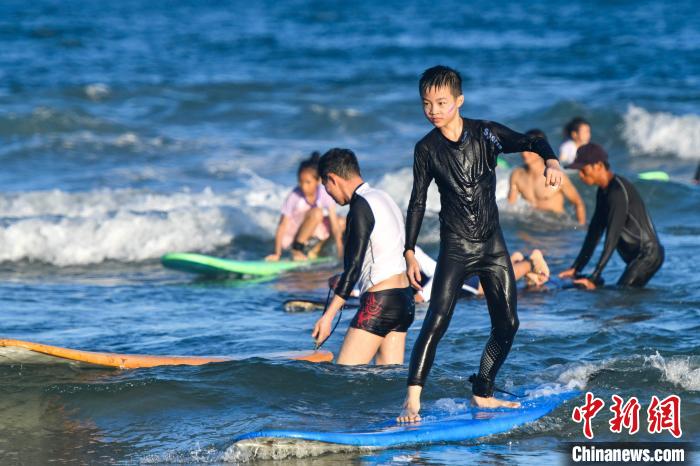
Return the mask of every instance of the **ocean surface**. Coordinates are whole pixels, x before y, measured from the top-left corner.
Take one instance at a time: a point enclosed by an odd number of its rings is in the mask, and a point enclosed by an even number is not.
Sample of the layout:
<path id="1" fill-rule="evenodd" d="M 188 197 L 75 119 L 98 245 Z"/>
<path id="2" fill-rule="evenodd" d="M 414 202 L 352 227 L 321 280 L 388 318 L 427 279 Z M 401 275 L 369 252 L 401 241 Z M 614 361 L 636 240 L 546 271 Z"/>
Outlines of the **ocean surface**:
<path id="1" fill-rule="evenodd" d="M 417 92 L 417 78 L 426 67 L 444 63 L 460 70 L 464 80 L 464 116 L 495 120 L 522 131 L 535 127 L 545 131 L 555 149 L 562 142 L 561 127 L 574 115 L 591 120 L 594 141 L 607 147 L 615 171 L 633 180 L 649 208 L 666 251 L 666 264 L 644 291 L 607 288 L 592 292 L 559 289 L 519 295 L 520 330 L 498 382 L 507 388 L 540 385 L 588 390 L 610 403 L 610 395 L 637 396 L 645 410 L 652 396 L 681 396 L 683 440 L 700 440 L 700 278 L 697 265 L 700 246 L 700 188 L 690 182 L 700 157 L 700 18 L 695 1 L 491 2 L 357 2 L 31 1 L 5 0 L 0 11 L 0 336 L 88 350 L 130 353 L 248 356 L 313 347 L 310 332 L 319 313 L 284 313 L 281 303 L 288 298 L 323 299 L 330 269 L 293 273 L 262 284 L 233 280 L 205 281 L 161 267 L 158 257 L 171 251 L 194 251 L 235 258 L 257 259 L 272 251 L 274 231 L 283 197 L 294 186 L 297 163 L 311 151 L 345 146 L 357 152 L 367 181 L 387 191 L 405 209 L 410 194 L 413 145 L 431 128 L 423 116 Z M 0 464 L 59 464 L 220 463 L 265 458 L 266 452 L 243 455 L 232 446 L 236 435 L 263 428 L 354 429 L 397 415 L 404 395 L 406 367 L 347 367 L 252 358 L 220 364 L 121 371 L 0 364 Z M 571 409 L 578 399 L 537 422 L 506 434 L 464 443 L 298 458 L 308 452 L 291 447 L 287 459 L 261 464 L 551 464 L 559 461 L 562 442 L 583 440 L 581 426 L 571 421 Z M 460 300 L 423 396 L 426 408 L 468 396 L 468 375 L 475 371 L 490 327 L 483 299 Z M 585 234 L 572 218 L 533 212 L 525 204 L 505 205 L 509 169 L 498 169 L 501 221 L 510 251 L 541 248 L 555 273 L 571 265 Z M 419 242 L 433 255 L 437 254 L 439 200 L 433 191 Z M 609 411 L 594 419 L 595 440 L 628 439 L 608 431 Z M 337 353 L 353 311 L 348 311 L 326 348 Z M 670 182 L 640 181 L 635 174 L 648 170 L 666 170 Z M 624 267 L 616 255 L 603 274 L 613 284 Z M 411 349 L 426 311 L 421 307 L 407 340 Z M 575 180 L 591 214 L 595 191 Z M 641 432 L 631 439 L 672 440 L 671 435 Z M 504 156 L 514 166 L 518 154 Z"/>

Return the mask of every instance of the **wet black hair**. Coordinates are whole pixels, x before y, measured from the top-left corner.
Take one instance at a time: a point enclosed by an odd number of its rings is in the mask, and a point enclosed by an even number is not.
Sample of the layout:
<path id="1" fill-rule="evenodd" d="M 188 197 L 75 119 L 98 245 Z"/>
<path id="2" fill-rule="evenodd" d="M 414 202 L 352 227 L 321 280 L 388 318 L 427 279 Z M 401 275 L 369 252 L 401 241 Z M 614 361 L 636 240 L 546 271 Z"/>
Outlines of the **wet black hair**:
<path id="1" fill-rule="evenodd" d="M 564 130 L 564 135 L 567 139 L 571 137 L 571 132 L 578 132 L 580 128 L 583 124 L 590 126 L 590 123 L 582 117 L 575 117 L 565 125 Z"/>
<path id="2" fill-rule="evenodd" d="M 455 70 L 446 66 L 439 65 L 425 70 L 422 75 L 419 82 L 419 88 L 420 96 L 423 97 L 431 88 L 449 87 L 451 93 L 455 98 L 462 95 L 462 80 L 460 74 Z"/>
<path id="3" fill-rule="evenodd" d="M 349 179 L 353 176 L 361 176 L 359 165 L 357 158 L 353 151 L 349 149 L 336 148 L 332 148 L 321 157 L 319 163 L 319 173 L 322 180 L 327 180 L 329 174 L 332 173 L 344 179 Z"/>
<path id="4" fill-rule="evenodd" d="M 536 128 L 528 130 L 525 134 L 527 136 L 532 137 L 541 138 L 547 141 L 547 139 L 546 134 L 541 130 Z"/>
<path id="5" fill-rule="evenodd" d="M 313 151 L 309 157 L 301 162 L 298 169 L 297 175 L 300 176 L 303 171 L 309 170 L 313 171 L 315 177 L 319 179 L 319 160 L 321 156 L 320 151 Z"/>

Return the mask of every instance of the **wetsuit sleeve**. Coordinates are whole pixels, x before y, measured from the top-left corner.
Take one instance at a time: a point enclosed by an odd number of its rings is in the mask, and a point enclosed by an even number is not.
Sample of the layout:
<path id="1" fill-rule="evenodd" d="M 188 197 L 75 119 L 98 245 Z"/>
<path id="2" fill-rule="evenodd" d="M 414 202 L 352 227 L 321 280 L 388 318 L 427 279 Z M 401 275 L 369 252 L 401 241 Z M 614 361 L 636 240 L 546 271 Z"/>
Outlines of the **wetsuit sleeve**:
<path id="1" fill-rule="evenodd" d="M 607 220 L 605 213 L 604 203 L 606 202 L 600 189 L 597 194 L 596 205 L 594 213 L 592 218 L 581 250 L 578 256 L 572 266 L 576 272 L 580 272 L 588 263 L 598 243 L 601 236 L 607 225 Z"/>
<path id="2" fill-rule="evenodd" d="M 345 299 L 351 295 L 352 291 L 360 276 L 365 256 L 370 239 L 371 234 L 375 225 L 375 220 L 370 206 L 366 199 L 360 196 L 355 196 L 352 202 L 350 210 L 348 214 L 345 240 L 344 257 L 344 270 L 334 290 L 335 294 Z"/>
<path id="3" fill-rule="evenodd" d="M 417 144 L 414 153 L 413 182 L 413 187 L 407 211 L 405 250 L 414 250 L 425 212 L 428 188 L 432 180 L 432 176 L 429 165 L 428 152 Z"/>
<path id="4" fill-rule="evenodd" d="M 521 152 L 524 151 L 534 152 L 541 156 L 545 161 L 552 159 L 557 160 L 557 156 L 547 141 L 543 138 L 535 136 L 529 136 L 515 131 L 501 124 L 493 122 L 488 122 L 486 127 L 496 138 L 500 146 L 500 152 L 507 153 Z"/>
<path id="5" fill-rule="evenodd" d="M 602 272 L 617 246 L 620 239 L 621 233 L 626 222 L 628 211 L 628 203 L 624 192 L 620 189 L 611 189 L 608 196 L 607 232 L 603 251 L 594 271 L 590 276 L 590 280 L 594 282 L 598 281 Z"/>

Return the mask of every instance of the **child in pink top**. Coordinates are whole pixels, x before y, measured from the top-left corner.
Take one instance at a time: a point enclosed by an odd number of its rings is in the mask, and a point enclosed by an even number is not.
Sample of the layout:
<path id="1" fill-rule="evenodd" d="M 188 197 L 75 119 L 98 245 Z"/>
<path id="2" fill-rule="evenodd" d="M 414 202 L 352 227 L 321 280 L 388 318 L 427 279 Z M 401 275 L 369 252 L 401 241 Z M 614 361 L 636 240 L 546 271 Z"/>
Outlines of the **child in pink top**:
<path id="1" fill-rule="evenodd" d="M 302 161 L 298 170 L 298 186 L 291 191 L 282 206 L 280 219 L 275 236 L 275 252 L 265 258 L 271 262 L 279 260 L 283 250 L 290 249 L 293 260 L 303 260 L 316 258 L 325 241 L 329 239 L 332 233 L 335 240 L 339 256 L 342 256 L 343 247 L 342 236 L 344 229 L 344 218 L 337 215 L 335 208 L 335 202 L 327 193 L 321 184 L 318 172 L 318 161 L 320 156 L 319 152 L 314 152 L 309 159 Z"/>

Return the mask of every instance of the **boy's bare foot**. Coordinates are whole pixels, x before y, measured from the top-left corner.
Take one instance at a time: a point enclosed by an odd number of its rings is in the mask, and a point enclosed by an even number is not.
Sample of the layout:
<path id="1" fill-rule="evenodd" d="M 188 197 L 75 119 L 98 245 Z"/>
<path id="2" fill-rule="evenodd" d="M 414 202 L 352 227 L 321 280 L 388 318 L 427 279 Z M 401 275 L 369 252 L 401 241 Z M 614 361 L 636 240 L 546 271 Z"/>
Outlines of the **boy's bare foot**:
<path id="1" fill-rule="evenodd" d="M 409 423 L 420 422 L 421 418 L 419 414 L 420 406 L 420 401 L 416 405 L 409 403 L 408 398 L 404 403 L 401 413 L 397 418 L 397 423 Z"/>
<path id="2" fill-rule="evenodd" d="M 495 398 L 496 397 L 480 397 L 473 394 L 471 402 L 472 405 L 481 408 L 498 408 L 502 407 L 509 408 L 518 408 L 521 406 L 519 402 L 508 401 Z"/>
<path id="3" fill-rule="evenodd" d="M 422 419 L 419 414 L 420 408 L 420 394 L 423 387 L 415 385 L 416 386 L 409 386 L 407 394 L 401 414 L 396 419 L 398 423 L 411 423 L 418 422 Z"/>
<path id="4" fill-rule="evenodd" d="M 296 261 L 303 261 L 307 260 L 307 256 L 303 252 L 296 250 L 291 250 L 291 255 L 293 260 Z"/>
<path id="5" fill-rule="evenodd" d="M 530 261 L 532 262 L 533 268 L 532 272 L 545 275 L 548 278 L 550 275 L 550 271 L 541 251 L 538 249 L 534 249 L 530 255 Z"/>
<path id="6" fill-rule="evenodd" d="M 548 281 L 548 277 L 543 274 L 539 274 L 530 272 L 525 275 L 525 280 L 527 288 L 535 288 L 539 287 L 543 285 Z"/>

